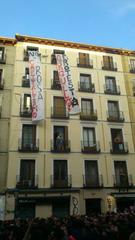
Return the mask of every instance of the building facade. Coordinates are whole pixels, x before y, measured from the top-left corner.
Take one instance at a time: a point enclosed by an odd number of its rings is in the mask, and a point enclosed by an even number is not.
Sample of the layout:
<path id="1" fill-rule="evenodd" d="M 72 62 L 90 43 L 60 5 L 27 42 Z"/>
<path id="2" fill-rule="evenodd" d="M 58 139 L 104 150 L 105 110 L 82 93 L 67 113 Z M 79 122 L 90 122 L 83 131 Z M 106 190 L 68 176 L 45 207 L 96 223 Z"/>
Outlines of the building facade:
<path id="1" fill-rule="evenodd" d="M 89 214 L 92 212 L 102 212 L 120 210 L 135 204 L 135 175 L 134 171 L 135 145 L 135 124 L 133 83 L 135 71 L 135 52 L 126 50 L 93 46 L 89 45 L 69 42 L 17 35 L 13 41 L 7 56 L 11 62 L 4 65 L 7 69 L 7 87 L 9 81 L 9 98 L 6 97 L 6 89 L 0 90 L 0 94 L 4 94 L 6 100 L 2 104 L 3 111 L 7 112 L 8 120 L 5 121 L 3 112 L 3 122 L 0 118 L 1 139 L 0 146 L 1 151 L 6 151 L 6 161 L 1 153 L 1 170 L 3 174 L 3 182 L 6 175 L 5 192 L 4 190 L 5 202 L 5 219 L 17 217 L 47 217 L 52 215 L 61 216 L 72 214 Z M 44 120 L 40 121 L 35 124 L 32 120 L 31 90 L 30 85 L 28 58 L 28 50 L 39 51 L 42 70 L 44 101 Z M 64 54 L 68 57 L 73 83 L 80 108 L 80 114 L 74 115 L 70 115 L 66 108 L 58 74 L 55 54 Z M 7 133 L 5 143 L 3 140 L 3 131 Z"/>

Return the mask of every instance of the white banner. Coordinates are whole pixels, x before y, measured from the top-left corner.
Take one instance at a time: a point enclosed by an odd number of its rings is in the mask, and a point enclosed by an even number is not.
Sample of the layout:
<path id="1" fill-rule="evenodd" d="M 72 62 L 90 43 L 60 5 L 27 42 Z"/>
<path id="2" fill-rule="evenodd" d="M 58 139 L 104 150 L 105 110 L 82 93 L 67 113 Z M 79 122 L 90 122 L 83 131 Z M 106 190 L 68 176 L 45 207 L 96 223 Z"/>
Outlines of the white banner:
<path id="1" fill-rule="evenodd" d="M 70 69 L 68 62 L 68 57 L 66 55 L 60 54 L 55 54 L 57 62 L 57 66 L 59 78 L 61 86 L 64 96 L 65 103 L 69 113 L 72 114 L 76 114 L 80 113 L 80 109 L 79 106 L 78 101 L 75 95 L 75 91 L 73 86 L 71 74 Z"/>
<path id="2" fill-rule="evenodd" d="M 0 195 L 0 220 L 3 221 L 4 220 L 5 212 L 5 196 L 4 195 Z"/>
<path id="3" fill-rule="evenodd" d="M 44 118 L 44 106 L 43 89 L 43 84 L 41 70 L 41 66 L 40 59 L 38 51 L 28 51 L 29 57 L 29 72 L 30 80 L 31 92 L 32 110 L 32 121 L 36 121 L 43 120 Z"/>

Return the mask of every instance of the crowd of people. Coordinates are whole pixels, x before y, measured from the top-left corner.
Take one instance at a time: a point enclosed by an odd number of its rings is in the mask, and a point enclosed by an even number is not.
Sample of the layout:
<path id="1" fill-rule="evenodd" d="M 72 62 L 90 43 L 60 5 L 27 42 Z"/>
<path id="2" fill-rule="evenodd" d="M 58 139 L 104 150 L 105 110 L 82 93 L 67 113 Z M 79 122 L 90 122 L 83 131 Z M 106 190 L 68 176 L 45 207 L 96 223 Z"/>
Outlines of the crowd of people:
<path id="1" fill-rule="evenodd" d="M 135 240 L 135 211 L 131 210 L 125 210 L 124 212 L 114 213 L 115 212 L 103 214 L 92 214 L 89 216 L 83 215 L 85 216 L 71 216 L 63 218 L 52 217 L 45 219 L 36 218 L 32 220 L 28 220 L 18 219 L 7 221 L 0 221 L 0 240 Z"/>

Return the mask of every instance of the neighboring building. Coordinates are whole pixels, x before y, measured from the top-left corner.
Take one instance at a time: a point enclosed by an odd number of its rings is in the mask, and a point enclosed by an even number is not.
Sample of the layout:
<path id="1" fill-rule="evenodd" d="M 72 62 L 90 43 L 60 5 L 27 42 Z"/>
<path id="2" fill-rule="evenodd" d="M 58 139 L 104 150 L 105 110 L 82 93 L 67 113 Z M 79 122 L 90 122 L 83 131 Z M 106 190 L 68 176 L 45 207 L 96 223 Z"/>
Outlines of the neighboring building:
<path id="1" fill-rule="evenodd" d="M 47 217 L 53 214 L 59 216 L 71 214 L 88 214 L 91 212 L 103 212 L 117 209 L 121 209 L 135 204 L 135 175 L 134 171 L 135 165 L 134 161 L 135 155 L 135 144 L 134 101 L 134 97 L 131 93 L 131 83 L 134 75 L 128 67 L 128 61 L 135 61 L 135 52 L 126 50 L 102 47 L 63 41 L 38 38 L 26 36 L 16 35 L 14 47 L 15 57 L 11 56 L 14 66 L 14 76 L 10 79 L 11 95 L 9 113 L 7 123 L 10 118 L 9 137 L 9 145 L 4 144 L 2 149 L 6 148 L 8 159 L 7 183 L 5 195 L 6 195 L 6 211 L 5 218 L 21 217 Z M 44 105 L 45 119 L 34 124 L 31 117 L 32 109 L 28 62 L 28 55 L 27 53 L 29 49 L 33 51 L 39 51 L 41 58 L 42 72 L 44 95 Z M 55 55 L 57 53 L 66 54 L 69 58 L 70 65 L 73 83 L 81 110 L 79 115 L 69 115 L 66 109 L 57 71 Z M 62 143 L 58 145 L 58 142 L 62 137 Z M 8 134 L 8 126 L 6 127 L 4 127 Z M 6 171 L 6 166 L 2 168 Z M 6 159 L 3 163 L 7 164 Z"/>

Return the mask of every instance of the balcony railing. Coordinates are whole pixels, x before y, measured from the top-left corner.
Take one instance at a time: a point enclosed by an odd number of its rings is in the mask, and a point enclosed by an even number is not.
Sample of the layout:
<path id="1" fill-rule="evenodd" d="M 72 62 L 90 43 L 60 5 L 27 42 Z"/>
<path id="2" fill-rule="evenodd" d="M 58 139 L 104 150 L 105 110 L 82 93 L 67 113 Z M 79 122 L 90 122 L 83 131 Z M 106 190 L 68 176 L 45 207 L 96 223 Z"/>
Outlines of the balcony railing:
<path id="1" fill-rule="evenodd" d="M 22 117 L 31 118 L 32 116 L 32 109 L 27 108 L 24 108 L 20 109 L 20 116 Z"/>
<path id="2" fill-rule="evenodd" d="M 130 73 L 135 73 L 135 63 L 131 63 L 133 64 L 129 64 Z"/>
<path id="3" fill-rule="evenodd" d="M 98 175 L 97 180 L 96 178 L 94 182 L 94 179 L 91 179 L 91 176 L 83 175 L 83 187 L 88 188 L 102 188 L 103 186 L 103 176 L 102 175 Z"/>
<path id="4" fill-rule="evenodd" d="M 70 151 L 70 141 L 69 140 L 65 140 L 59 141 L 57 139 L 54 141 L 55 140 L 51 140 L 51 151 L 57 153 L 69 153 Z"/>
<path id="5" fill-rule="evenodd" d="M 4 81 L 3 77 L 0 81 L 0 90 L 3 90 L 4 88 Z"/>
<path id="6" fill-rule="evenodd" d="M 54 175 L 51 175 L 51 188 L 71 188 L 72 184 L 72 179 L 71 175 L 67 175 L 63 178 L 65 179 L 56 179 Z"/>
<path id="7" fill-rule="evenodd" d="M 115 138 L 117 139 L 113 141 L 115 142 L 110 142 L 110 153 L 115 154 L 127 154 L 128 152 L 128 143 L 126 142 L 120 142 L 119 139 Z"/>
<path id="8" fill-rule="evenodd" d="M 124 122 L 125 118 L 124 120 L 124 115 L 122 111 L 107 111 L 107 121 L 114 122 Z"/>
<path id="9" fill-rule="evenodd" d="M 120 86 L 114 86 L 116 87 L 111 86 L 107 86 L 105 83 L 104 88 L 104 93 L 107 94 L 116 95 L 120 95 Z"/>
<path id="10" fill-rule="evenodd" d="M 94 153 L 92 154 L 100 153 L 100 143 L 99 142 L 87 141 L 82 141 L 81 144 L 82 148 L 82 152 L 85 153 Z"/>
<path id="11" fill-rule="evenodd" d="M 39 150 L 39 139 L 37 139 L 34 141 L 30 143 L 23 143 L 23 140 L 21 139 L 19 139 L 18 144 L 18 151 L 23 152 L 38 152 Z"/>
<path id="12" fill-rule="evenodd" d="M 95 87 L 94 83 L 80 82 L 78 84 L 78 90 L 84 92 L 89 92 L 94 93 L 95 91 Z"/>
<path id="13" fill-rule="evenodd" d="M 102 69 L 105 70 L 113 71 L 117 71 L 117 63 L 115 62 L 110 63 L 108 62 L 102 62 Z"/>
<path id="14" fill-rule="evenodd" d="M 38 188 L 38 175 L 35 175 L 34 178 L 27 179 L 29 178 L 25 179 L 26 178 L 19 176 L 21 175 L 17 175 L 16 178 L 16 188 L 23 189 L 29 189 Z"/>
<path id="15" fill-rule="evenodd" d="M 77 65 L 78 67 L 87 68 L 93 68 L 93 60 L 92 59 L 82 58 L 78 58 L 77 61 Z"/>
<path id="16" fill-rule="evenodd" d="M 51 110 L 51 118 L 64 119 L 68 119 L 69 118 L 69 114 L 66 110 L 66 107 L 65 109 L 60 107 L 54 108 L 56 107 L 52 107 Z"/>
<path id="17" fill-rule="evenodd" d="M 55 80 L 57 79 L 52 79 L 51 83 L 52 81 L 51 88 L 52 89 L 57 90 L 61 90 L 61 85 L 59 79 Z"/>
<path id="18" fill-rule="evenodd" d="M 95 110 L 92 111 L 85 109 L 83 110 L 82 110 L 80 114 L 80 118 L 81 120 L 85 120 L 96 121 L 97 119 L 97 111 Z"/>
<path id="19" fill-rule="evenodd" d="M 23 76 L 22 79 L 22 87 L 30 87 L 30 80 L 27 76 Z"/>
<path id="20" fill-rule="evenodd" d="M 133 186 L 133 179 L 132 175 L 122 174 L 118 176 L 114 175 L 113 176 L 113 184 L 115 188 L 132 188 Z"/>

